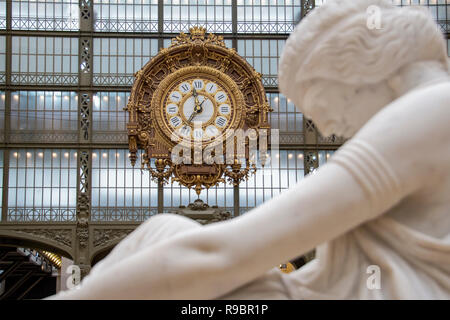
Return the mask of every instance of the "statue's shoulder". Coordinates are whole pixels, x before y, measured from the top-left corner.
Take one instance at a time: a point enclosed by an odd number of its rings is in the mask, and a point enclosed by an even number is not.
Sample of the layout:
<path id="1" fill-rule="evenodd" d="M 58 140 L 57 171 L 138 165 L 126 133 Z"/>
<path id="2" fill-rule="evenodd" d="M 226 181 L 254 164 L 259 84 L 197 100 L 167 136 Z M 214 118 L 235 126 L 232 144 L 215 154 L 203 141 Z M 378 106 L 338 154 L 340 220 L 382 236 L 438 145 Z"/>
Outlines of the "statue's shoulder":
<path id="1" fill-rule="evenodd" d="M 405 153 L 406 155 L 411 150 L 424 149 L 416 154 L 423 154 L 423 152 L 430 152 L 434 153 L 438 150 L 445 148 L 449 150 L 449 160 L 450 157 L 450 82 L 431 85 L 414 90 L 406 94 L 389 104 L 369 120 L 356 136 L 377 146 L 381 149 L 387 150 L 394 155 Z"/>
<path id="2" fill-rule="evenodd" d="M 432 109 L 428 111 L 439 112 L 437 113 L 449 111 L 447 110 L 439 110 L 441 106 L 450 106 L 450 81 L 446 82 L 442 82 L 430 85 L 414 90 L 400 98 L 398 102 L 403 102 L 413 108 L 421 108 Z"/>
<path id="3" fill-rule="evenodd" d="M 383 121 L 395 122 L 397 127 L 401 127 L 406 130 L 413 129 L 419 129 L 427 131 L 440 131 L 444 130 L 450 132 L 450 127 L 448 124 L 450 121 L 450 81 L 426 86 L 412 91 L 399 98 L 386 107 L 383 111 L 381 117 Z"/>
<path id="4" fill-rule="evenodd" d="M 362 140 L 380 155 L 391 168 L 403 185 L 412 187 L 416 185 L 421 185 L 421 181 L 427 181 L 433 182 L 449 172 L 450 166 L 450 82 L 432 85 L 412 91 L 389 104 L 378 113 L 355 135 L 354 139 Z"/>

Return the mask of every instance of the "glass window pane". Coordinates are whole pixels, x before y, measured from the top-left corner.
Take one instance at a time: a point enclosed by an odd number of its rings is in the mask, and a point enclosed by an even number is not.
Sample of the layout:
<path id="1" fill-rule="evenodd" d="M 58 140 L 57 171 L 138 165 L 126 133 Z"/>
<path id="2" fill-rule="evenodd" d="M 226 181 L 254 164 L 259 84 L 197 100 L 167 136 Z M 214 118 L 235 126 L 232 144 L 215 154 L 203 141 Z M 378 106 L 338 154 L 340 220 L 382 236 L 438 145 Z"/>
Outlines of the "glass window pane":
<path id="1" fill-rule="evenodd" d="M 157 199 L 157 185 L 153 182 L 149 182 L 148 176 L 149 172 L 141 172 L 140 167 L 137 165 L 133 168 L 128 157 L 128 149 L 97 149 L 92 151 L 92 174 L 93 178 L 92 187 L 92 191 L 96 201 L 92 203 L 92 221 L 143 221 L 157 213 L 157 202 L 150 203 L 151 198 Z M 107 108 L 105 112 L 115 112 Z M 140 159 L 136 160 L 139 164 Z"/>
<path id="2" fill-rule="evenodd" d="M 35 37 L 19 36 L 13 36 L 12 39 L 13 46 L 11 76 L 11 83 L 16 84 L 35 84 L 44 85 L 48 84 L 55 85 L 73 85 L 78 84 L 78 39 L 50 37 L 39 37 L 38 41 Z M 0 81 L 1 79 L 1 68 L 0 70 Z M 2 57 L 0 52 L 0 62 Z"/>
<path id="3" fill-rule="evenodd" d="M 12 13 L 11 28 L 17 30 L 37 30 L 60 31 L 75 31 L 79 29 L 79 5 L 78 0 L 41 0 L 37 3 L 32 0 L 12 0 Z M 7 11 L 3 0 L 0 4 L 0 29 L 6 27 L 6 21 L 4 22 L 2 13 Z"/>
<path id="4" fill-rule="evenodd" d="M 7 216 L 9 221 L 53 221 L 57 222 L 70 221 L 75 221 L 76 215 L 76 205 L 75 201 L 68 201 L 76 198 L 76 179 L 70 179 L 70 171 L 76 171 L 76 161 L 69 161 L 70 156 L 76 158 L 76 150 L 49 149 L 10 149 L 10 156 L 8 212 Z"/>
<path id="5" fill-rule="evenodd" d="M 94 47 L 93 51 L 94 67 L 93 81 L 95 85 L 131 86 L 134 81 L 134 74 L 146 64 L 151 58 L 157 54 L 158 50 L 158 39 L 131 39 L 117 38 L 94 38 Z"/>
<path id="6" fill-rule="evenodd" d="M 115 32 L 158 32 L 158 0 L 149 0 L 145 1 L 139 0 L 129 0 L 125 1 L 109 0 L 93 0 L 94 20 L 94 31 Z"/>

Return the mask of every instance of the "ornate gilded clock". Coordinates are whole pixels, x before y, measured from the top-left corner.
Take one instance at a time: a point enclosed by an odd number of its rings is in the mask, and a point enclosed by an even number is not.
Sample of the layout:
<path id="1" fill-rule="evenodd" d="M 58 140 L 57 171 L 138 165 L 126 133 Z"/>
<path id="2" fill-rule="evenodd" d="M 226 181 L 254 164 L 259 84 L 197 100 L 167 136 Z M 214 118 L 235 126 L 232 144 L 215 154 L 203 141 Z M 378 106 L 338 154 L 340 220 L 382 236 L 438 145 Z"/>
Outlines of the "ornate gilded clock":
<path id="1" fill-rule="evenodd" d="M 190 35 L 182 33 L 172 41 L 172 45 L 168 49 L 163 49 L 137 73 L 127 108 L 129 115 L 128 129 L 130 156 L 132 164 L 136 163 L 138 150 L 143 149 L 141 161 L 142 167 L 150 171 L 152 178 L 163 184 L 171 179 L 190 188 L 194 186 L 198 194 L 205 188 L 212 187 L 226 178 L 236 185 L 248 177 L 249 173 L 255 170 L 254 163 L 248 160 L 248 143 L 246 139 L 244 156 L 236 154 L 236 160 L 231 163 L 212 163 L 203 159 L 199 162 L 195 160 L 206 148 L 223 144 L 223 153 L 225 153 L 225 144 L 235 137 L 236 129 L 247 131 L 252 128 L 258 134 L 263 129 L 270 129 L 268 118 L 269 107 L 260 74 L 232 49 L 226 47 L 222 38 L 211 34 L 207 36 L 204 28 L 195 27 L 190 29 Z M 180 162 L 174 161 L 174 154 L 180 144 L 187 150 L 189 161 Z"/>

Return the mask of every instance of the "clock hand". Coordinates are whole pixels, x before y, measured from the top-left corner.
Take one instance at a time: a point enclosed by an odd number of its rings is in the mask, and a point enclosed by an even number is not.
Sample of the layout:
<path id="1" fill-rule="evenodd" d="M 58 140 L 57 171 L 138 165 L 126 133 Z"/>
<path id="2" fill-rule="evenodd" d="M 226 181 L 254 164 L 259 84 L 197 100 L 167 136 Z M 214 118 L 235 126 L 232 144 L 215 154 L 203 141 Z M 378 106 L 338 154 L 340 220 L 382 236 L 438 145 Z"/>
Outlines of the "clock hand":
<path id="1" fill-rule="evenodd" d="M 196 104 L 195 108 L 194 106 L 194 110 L 193 112 L 188 120 L 188 124 L 192 123 L 191 122 L 197 114 L 201 113 L 202 111 L 201 105 Z M 188 126 L 186 125 L 183 127 L 185 128 Z M 202 104 L 204 102 L 203 100 Z"/>
<path id="2" fill-rule="evenodd" d="M 193 89 L 193 94 L 195 101 L 195 106 L 196 108 L 199 102 L 198 99 L 198 94 L 194 86 Z"/>
<path id="3" fill-rule="evenodd" d="M 199 105 L 200 109 L 201 108 L 203 104 L 207 99 L 205 97 L 204 99 Z"/>
<path id="4" fill-rule="evenodd" d="M 182 128 L 186 128 L 188 124 L 190 124 L 197 114 L 201 113 L 203 111 L 202 104 L 205 102 L 206 98 L 199 104 L 198 98 L 198 94 L 194 86 L 193 89 L 192 93 L 195 99 L 195 106 L 193 112 L 188 120 L 188 123 Z"/>
<path id="5" fill-rule="evenodd" d="M 188 123 L 189 125 L 195 116 L 196 116 L 197 112 L 194 111 L 191 115 L 188 121 Z"/>
<path id="6" fill-rule="evenodd" d="M 196 113 L 195 110 L 191 115 L 189 119 L 188 120 L 187 124 L 184 125 L 183 129 L 186 129 L 193 119 L 195 117 Z"/>

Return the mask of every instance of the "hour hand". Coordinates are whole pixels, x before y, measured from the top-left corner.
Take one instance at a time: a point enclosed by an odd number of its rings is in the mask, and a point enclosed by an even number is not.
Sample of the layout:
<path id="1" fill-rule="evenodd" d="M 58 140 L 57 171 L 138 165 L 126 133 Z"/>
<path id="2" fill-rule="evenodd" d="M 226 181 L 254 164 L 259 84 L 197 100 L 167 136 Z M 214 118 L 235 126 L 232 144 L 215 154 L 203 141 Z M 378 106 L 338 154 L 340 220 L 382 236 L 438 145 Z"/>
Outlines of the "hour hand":
<path id="1" fill-rule="evenodd" d="M 200 109 L 201 111 L 203 103 L 208 99 L 206 98 L 205 96 L 203 100 L 198 106 Z"/>

